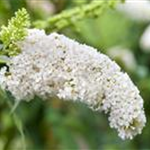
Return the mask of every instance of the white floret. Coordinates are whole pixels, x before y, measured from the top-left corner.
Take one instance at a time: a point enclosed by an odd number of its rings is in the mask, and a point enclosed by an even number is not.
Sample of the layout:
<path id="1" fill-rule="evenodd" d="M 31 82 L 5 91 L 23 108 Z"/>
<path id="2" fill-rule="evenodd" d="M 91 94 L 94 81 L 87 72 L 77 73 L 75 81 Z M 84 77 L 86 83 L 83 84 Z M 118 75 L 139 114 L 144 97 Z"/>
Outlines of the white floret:
<path id="1" fill-rule="evenodd" d="M 121 72 L 120 67 L 115 62 L 111 60 L 105 55 L 98 52 L 92 47 L 80 44 L 62 35 L 55 33 L 47 35 L 43 31 L 35 29 L 28 30 L 28 35 L 24 41 L 18 43 L 22 51 L 20 54 L 14 57 L 10 58 L 9 67 L 9 74 L 5 68 L 2 68 L 0 72 L 0 84 L 3 89 L 11 92 L 17 101 L 26 100 L 30 100 L 37 96 L 41 97 L 43 99 L 48 99 L 51 97 L 58 97 L 59 99 L 82 102 L 86 104 L 92 109 L 96 111 L 104 111 L 105 113 L 109 113 L 109 121 L 111 127 L 117 129 L 119 136 L 123 139 L 129 138 L 132 139 L 136 134 L 140 134 L 145 124 L 146 120 L 143 109 L 143 101 L 138 90 L 126 73 Z"/>

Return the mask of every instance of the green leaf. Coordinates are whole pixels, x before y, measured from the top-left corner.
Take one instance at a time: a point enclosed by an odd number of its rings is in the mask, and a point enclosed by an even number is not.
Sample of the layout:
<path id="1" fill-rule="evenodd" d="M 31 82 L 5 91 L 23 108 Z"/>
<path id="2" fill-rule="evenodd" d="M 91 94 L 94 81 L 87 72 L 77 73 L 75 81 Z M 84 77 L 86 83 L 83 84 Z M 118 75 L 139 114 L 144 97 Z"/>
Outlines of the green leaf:
<path id="1" fill-rule="evenodd" d="M 29 15 L 26 10 L 27 9 L 21 8 L 23 9 L 19 9 L 15 14 L 15 17 L 11 17 L 13 18 L 8 22 L 8 26 L 4 26 L 4 24 L 1 28 L 0 37 L 0 39 L 2 42 L 4 46 L 3 45 L 3 50 L 2 50 L 5 55 L 8 54 L 9 56 L 16 55 L 20 52 L 19 48 L 16 43 L 18 41 L 20 41 L 24 39 L 27 34 L 27 29 L 30 25 L 30 20 Z"/>
<path id="2" fill-rule="evenodd" d="M 6 64 L 5 63 L 9 62 L 9 58 L 7 56 L 1 55 L 0 56 L 0 64 L 4 64 L 2 63 Z"/>

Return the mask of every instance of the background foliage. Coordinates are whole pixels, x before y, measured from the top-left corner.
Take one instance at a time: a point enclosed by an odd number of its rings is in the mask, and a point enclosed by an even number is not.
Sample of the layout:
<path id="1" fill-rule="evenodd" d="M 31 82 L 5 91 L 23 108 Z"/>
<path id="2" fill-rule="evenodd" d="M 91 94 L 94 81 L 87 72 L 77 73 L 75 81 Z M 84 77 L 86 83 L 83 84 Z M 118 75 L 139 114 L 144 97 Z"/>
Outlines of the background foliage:
<path id="1" fill-rule="evenodd" d="M 80 150 L 85 149 L 89 150 L 98 149 L 110 150 L 131 149 L 150 149 L 150 122 L 149 120 L 150 116 L 149 112 L 150 106 L 150 63 L 149 52 L 144 52 L 139 45 L 139 40 L 148 23 L 136 22 L 130 19 L 126 16 L 117 11 L 111 9 L 99 17 L 92 18 L 86 18 L 67 28 L 60 31 L 59 32 L 64 34 L 71 38 L 75 39 L 81 43 L 85 43 L 99 49 L 102 53 L 109 54 L 110 48 L 115 46 L 120 46 L 124 48 L 130 49 L 130 53 L 135 57 L 136 69 L 129 68 L 123 61 L 121 57 L 117 57 L 116 61 L 122 66 L 123 70 L 127 72 L 140 90 L 145 102 L 145 109 L 147 117 L 147 124 L 141 135 L 139 135 L 132 140 L 123 141 L 118 137 L 116 132 L 109 127 L 107 117 L 103 114 L 97 112 L 93 112 L 84 105 L 79 103 L 62 102 L 62 101 L 56 99 L 52 99 L 44 102 L 38 98 L 37 98 L 29 103 L 23 102 L 18 106 L 15 112 L 16 116 L 10 114 L 10 108 L 7 102 L 14 99 L 8 94 L 7 98 L 0 96 L 0 149 L 11 150 L 23 149 L 23 142 L 26 146 L 26 149 L 37 150 L 55 149 L 62 150 Z M 76 6 L 80 6 L 90 2 L 92 0 L 17 0 L 0 0 L 0 26 L 7 23 L 8 19 L 11 18 L 14 13 L 18 8 L 25 7 L 31 15 L 32 22 L 41 19 L 43 20 L 66 9 L 71 9 Z M 23 129 L 23 135 L 19 132 L 22 127 Z"/>

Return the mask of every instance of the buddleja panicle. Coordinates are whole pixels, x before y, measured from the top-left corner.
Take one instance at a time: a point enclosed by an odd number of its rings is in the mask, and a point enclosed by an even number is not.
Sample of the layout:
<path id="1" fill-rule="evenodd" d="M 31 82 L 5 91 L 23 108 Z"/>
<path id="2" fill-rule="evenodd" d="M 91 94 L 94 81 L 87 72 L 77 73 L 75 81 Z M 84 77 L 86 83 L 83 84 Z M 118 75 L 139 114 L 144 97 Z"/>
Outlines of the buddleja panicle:
<path id="1" fill-rule="evenodd" d="M 10 56 L 17 55 L 20 51 L 19 47 L 17 46 L 16 42 L 19 41 L 23 40 L 27 34 L 27 27 L 31 26 L 30 25 L 30 19 L 29 15 L 26 10 L 27 9 L 21 8 L 23 9 L 19 9 L 15 14 L 15 17 L 11 17 L 13 18 L 8 22 L 8 26 L 3 26 L 1 27 L 0 36 L 0 40 L 2 41 L 3 45 L 3 47 L 1 51 L 1 54 Z"/>

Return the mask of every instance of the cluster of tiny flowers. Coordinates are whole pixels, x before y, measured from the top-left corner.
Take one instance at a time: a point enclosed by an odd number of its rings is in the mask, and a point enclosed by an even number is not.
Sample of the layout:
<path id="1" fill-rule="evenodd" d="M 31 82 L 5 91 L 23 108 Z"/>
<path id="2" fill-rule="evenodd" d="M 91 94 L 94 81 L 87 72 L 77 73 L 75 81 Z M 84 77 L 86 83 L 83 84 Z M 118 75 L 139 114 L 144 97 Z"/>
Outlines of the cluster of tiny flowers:
<path id="1" fill-rule="evenodd" d="M 120 67 L 115 62 L 111 60 L 105 55 L 98 52 L 92 47 L 80 44 L 62 35 L 55 33 L 48 35 L 46 35 L 44 31 L 35 29 L 28 30 L 28 35 L 25 40 L 18 43 L 22 51 L 19 55 L 10 58 L 8 65 L 9 69 L 2 68 L 0 72 L 0 84 L 3 89 L 11 92 L 17 101 L 24 100 L 30 100 L 37 96 L 41 97 L 43 99 L 49 99 L 52 97 L 57 97 L 64 100 L 79 101 L 85 103 L 92 109 L 96 111 L 103 111 L 109 114 L 110 127 L 117 129 L 119 136 L 123 139 L 127 138 L 132 139 L 136 134 L 140 134 L 143 127 L 144 127 L 146 120 L 143 108 L 143 101 L 139 94 L 138 89 L 134 85 L 126 73 L 121 72 Z"/>

